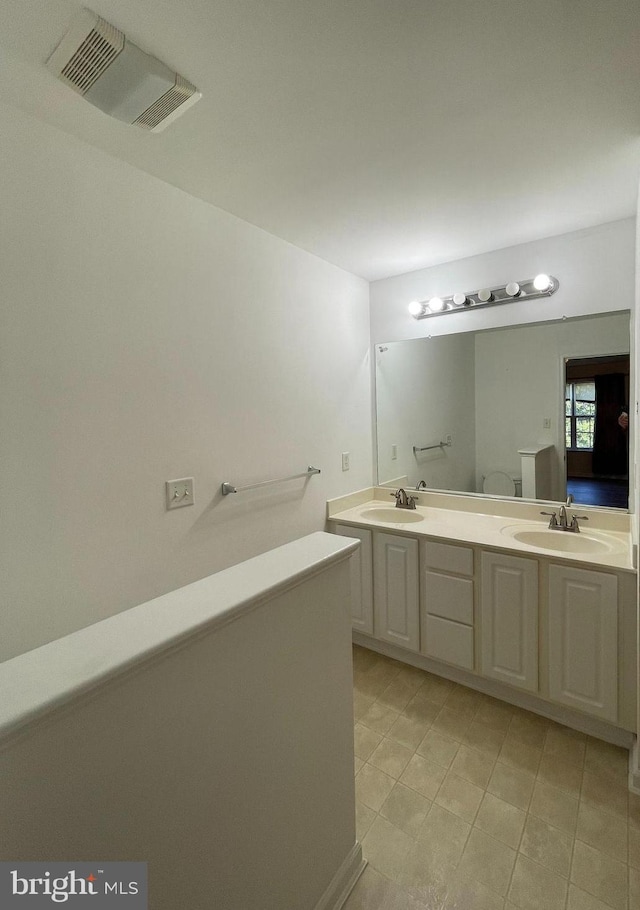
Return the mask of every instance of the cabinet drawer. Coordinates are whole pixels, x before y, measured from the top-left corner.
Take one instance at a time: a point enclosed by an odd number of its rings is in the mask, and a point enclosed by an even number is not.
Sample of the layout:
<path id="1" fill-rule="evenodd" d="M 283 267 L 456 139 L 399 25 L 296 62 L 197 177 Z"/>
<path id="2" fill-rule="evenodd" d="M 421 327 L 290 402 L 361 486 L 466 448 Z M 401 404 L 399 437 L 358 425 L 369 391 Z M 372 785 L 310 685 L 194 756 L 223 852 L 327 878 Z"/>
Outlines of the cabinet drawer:
<path id="1" fill-rule="evenodd" d="M 424 598 L 425 607 L 427 613 L 458 622 L 473 625 L 473 580 L 469 578 L 461 578 L 436 572 L 428 569 L 425 573 Z"/>
<path id="2" fill-rule="evenodd" d="M 469 626 L 428 614 L 425 623 L 423 653 L 429 656 L 466 669 L 473 670 L 474 665 L 473 654 L 473 628 Z"/>
<path id="3" fill-rule="evenodd" d="M 471 576 L 473 572 L 473 552 L 471 548 L 426 541 L 423 549 L 424 565 L 437 570 Z"/>

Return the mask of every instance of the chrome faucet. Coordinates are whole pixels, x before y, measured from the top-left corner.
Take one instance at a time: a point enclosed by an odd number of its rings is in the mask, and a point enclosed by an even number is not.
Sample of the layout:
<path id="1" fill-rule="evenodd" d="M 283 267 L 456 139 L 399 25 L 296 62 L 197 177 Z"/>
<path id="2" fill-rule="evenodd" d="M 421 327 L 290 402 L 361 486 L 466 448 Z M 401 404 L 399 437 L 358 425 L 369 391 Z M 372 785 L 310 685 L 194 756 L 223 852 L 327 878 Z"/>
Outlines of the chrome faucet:
<path id="1" fill-rule="evenodd" d="M 565 504 L 561 505 L 559 512 L 559 517 L 556 511 L 550 512 L 542 511 L 540 515 L 550 516 L 549 529 L 570 532 L 579 533 L 580 529 L 578 522 L 580 520 L 589 520 L 587 516 L 580 516 L 576 514 L 572 514 L 570 522 L 567 513 L 567 509 L 573 502 L 572 494 L 568 494 Z"/>
<path id="2" fill-rule="evenodd" d="M 565 503 L 560 507 L 559 514 L 558 524 L 561 529 L 567 529 L 567 513 Z"/>
<path id="3" fill-rule="evenodd" d="M 427 485 L 425 481 L 426 480 L 420 480 L 417 484 L 415 489 L 418 491 L 422 489 L 426 490 L 427 489 Z"/>
<path id="4" fill-rule="evenodd" d="M 403 509 L 416 510 L 416 498 L 412 496 L 407 496 L 406 492 L 402 487 L 394 493 L 389 494 L 395 497 L 396 501 L 396 507 Z"/>

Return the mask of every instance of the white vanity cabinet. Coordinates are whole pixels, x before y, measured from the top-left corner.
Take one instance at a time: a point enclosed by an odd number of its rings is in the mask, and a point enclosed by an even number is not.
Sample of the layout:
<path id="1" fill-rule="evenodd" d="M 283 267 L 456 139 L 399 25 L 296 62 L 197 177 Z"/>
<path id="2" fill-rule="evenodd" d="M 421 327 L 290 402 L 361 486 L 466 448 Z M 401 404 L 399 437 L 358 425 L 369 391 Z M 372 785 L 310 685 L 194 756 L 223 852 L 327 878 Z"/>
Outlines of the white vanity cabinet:
<path id="1" fill-rule="evenodd" d="M 370 530 L 347 525 L 337 524 L 334 529 L 335 534 L 360 539 L 361 545 L 350 558 L 351 584 L 352 624 L 354 629 L 369 635 L 374 635 L 373 586 L 372 534 Z"/>
<path id="2" fill-rule="evenodd" d="M 549 568 L 548 637 L 549 671 L 549 695 L 554 700 L 615 723 L 618 719 L 618 578 L 613 574 L 583 570 L 576 567 L 553 564 Z"/>
<path id="3" fill-rule="evenodd" d="M 636 574 L 597 566 L 583 568 L 571 561 L 449 539 L 381 527 L 365 527 L 333 520 L 334 533 L 361 539 L 362 545 L 351 558 L 354 640 L 398 659 L 529 708 L 581 727 L 590 714 L 592 724 L 607 724 L 632 732 L 636 727 L 637 643 Z M 603 727 L 592 727 L 595 736 Z"/>
<path id="4" fill-rule="evenodd" d="M 473 552 L 472 548 L 426 540 L 420 542 L 421 586 L 421 652 L 427 656 L 470 670 L 474 670 L 474 605 Z"/>
<path id="5" fill-rule="evenodd" d="M 374 581 L 374 627 L 375 637 L 417 652 L 420 645 L 419 606 L 418 543 L 416 539 L 384 532 L 375 532 L 373 541 Z"/>
<path id="6" fill-rule="evenodd" d="M 481 553 L 481 587 L 480 598 L 481 644 L 480 672 L 484 675 L 532 692 L 538 692 L 538 561 L 533 559 L 486 551 Z"/>
<path id="7" fill-rule="evenodd" d="M 420 641 L 418 542 L 414 539 L 380 531 L 374 531 L 345 524 L 336 523 L 333 530 L 335 534 L 361 539 L 361 545 L 351 558 L 351 586 L 352 624 L 355 630 L 413 651 L 419 651 Z"/>

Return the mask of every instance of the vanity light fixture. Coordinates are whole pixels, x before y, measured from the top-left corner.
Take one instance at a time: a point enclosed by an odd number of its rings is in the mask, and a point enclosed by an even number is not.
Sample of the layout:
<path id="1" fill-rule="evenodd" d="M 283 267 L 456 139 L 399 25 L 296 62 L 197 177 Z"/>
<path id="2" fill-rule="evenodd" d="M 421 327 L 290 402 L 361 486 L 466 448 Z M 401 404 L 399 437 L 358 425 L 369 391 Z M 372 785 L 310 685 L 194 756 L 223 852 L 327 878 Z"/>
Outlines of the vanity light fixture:
<path id="1" fill-rule="evenodd" d="M 552 280 L 549 275 L 542 273 L 536 276 L 533 281 L 534 288 L 539 291 L 547 291 L 551 284 Z"/>
<path id="2" fill-rule="evenodd" d="M 414 301 L 409 304 L 408 309 L 410 314 L 416 318 L 420 318 L 426 314 L 426 304 Z"/>
<path id="3" fill-rule="evenodd" d="M 517 300 L 534 299 L 551 296 L 560 287 L 557 279 L 546 274 L 542 273 L 529 280 L 518 282 L 511 282 L 505 285 L 491 288 L 484 288 L 472 293 L 458 293 L 445 297 L 433 297 L 427 301 L 414 301 L 408 305 L 409 312 L 416 320 L 452 312 L 458 312 L 469 309 L 501 304 Z"/>

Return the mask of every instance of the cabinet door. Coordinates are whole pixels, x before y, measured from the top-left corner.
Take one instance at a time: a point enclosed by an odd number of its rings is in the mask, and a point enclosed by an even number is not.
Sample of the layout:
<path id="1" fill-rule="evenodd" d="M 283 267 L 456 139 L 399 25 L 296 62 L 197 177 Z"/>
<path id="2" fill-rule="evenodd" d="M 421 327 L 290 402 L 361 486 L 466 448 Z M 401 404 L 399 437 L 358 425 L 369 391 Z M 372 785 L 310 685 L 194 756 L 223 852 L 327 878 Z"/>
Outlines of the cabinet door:
<path id="1" fill-rule="evenodd" d="M 372 534 L 371 530 L 344 525 L 337 525 L 334 532 L 340 535 L 360 539 L 362 545 L 352 554 L 350 563 L 351 579 L 351 599 L 352 621 L 353 628 L 373 636 L 374 623 L 373 618 L 373 590 L 372 567 Z"/>
<path id="2" fill-rule="evenodd" d="M 482 576 L 480 605 L 481 627 L 481 674 L 533 692 L 538 691 L 538 565 L 536 560 L 484 552 L 482 556 Z"/>
<path id="3" fill-rule="evenodd" d="M 419 650 L 418 547 L 417 540 L 377 531 L 374 535 L 374 628 L 376 637 L 415 651 Z"/>
<path id="4" fill-rule="evenodd" d="M 556 565 L 551 565 L 549 572 L 549 682 L 551 698 L 609 721 L 617 722 L 617 617 L 617 576 Z"/>

